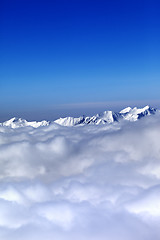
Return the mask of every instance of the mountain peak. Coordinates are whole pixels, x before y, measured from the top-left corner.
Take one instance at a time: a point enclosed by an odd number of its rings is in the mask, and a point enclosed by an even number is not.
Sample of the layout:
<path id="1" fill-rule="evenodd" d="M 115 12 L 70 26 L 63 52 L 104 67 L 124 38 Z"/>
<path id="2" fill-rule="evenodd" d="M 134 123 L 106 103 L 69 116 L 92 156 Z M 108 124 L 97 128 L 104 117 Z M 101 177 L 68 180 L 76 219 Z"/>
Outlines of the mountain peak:
<path id="1" fill-rule="evenodd" d="M 99 114 L 94 115 L 89 117 L 90 116 L 71 117 L 60 118 L 56 120 L 51 122 L 47 121 L 44 120 L 39 122 L 35 121 L 30 122 L 24 119 L 14 117 L 2 123 L 0 123 L 0 126 L 11 127 L 11 128 L 28 127 L 39 128 L 37 127 L 47 126 L 52 123 L 55 123 L 64 126 L 89 125 L 111 124 L 115 122 L 119 122 L 122 120 L 132 121 L 136 121 L 141 118 L 146 116 L 155 114 L 158 110 L 147 105 L 148 106 L 146 106 L 142 108 L 133 107 L 135 108 L 127 107 L 125 108 L 119 112 L 107 111 L 105 111 Z"/>
<path id="2" fill-rule="evenodd" d="M 142 108 L 133 107 L 135 108 L 128 107 L 124 108 L 124 109 L 117 113 L 118 112 L 109 111 L 105 111 L 99 114 L 94 115 L 90 117 L 85 117 L 85 116 L 77 118 L 72 117 L 68 117 L 57 119 L 55 122 L 61 125 L 66 126 L 73 126 L 81 124 L 85 125 L 86 124 L 92 124 L 96 125 L 103 124 L 110 124 L 116 122 L 118 122 L 123 119 L 129 121 L 136 121 L 142 117 L 153 114 L 157 111 L 155 108 L 151 108 L 151 107 L 148 105 Z"/>
<path id="3" fill-rule="evenodd" d="M 2 126 L 14 128 L 16 128 L 30 126 L 36 128 L 42 126 L 44 126 L 49 125 L 49 122 L 44 120 L 44 121 L 39 122 L 35 121 L 29 122 L 27 120 L 20 118 L 14 117 L 0 124 Z"/>

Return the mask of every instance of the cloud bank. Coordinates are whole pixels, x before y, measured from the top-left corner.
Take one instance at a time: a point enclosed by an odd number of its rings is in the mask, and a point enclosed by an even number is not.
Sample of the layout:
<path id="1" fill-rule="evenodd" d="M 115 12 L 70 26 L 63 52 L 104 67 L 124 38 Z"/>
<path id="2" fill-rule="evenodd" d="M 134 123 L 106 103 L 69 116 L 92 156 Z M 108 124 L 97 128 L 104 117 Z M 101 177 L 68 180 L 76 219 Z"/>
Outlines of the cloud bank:
<path id="1" fill-rule="evenodd" d="M 36 129 L 29 127 L 14 129 L 0 126 L 0 239 L 7 240 L 40 240 L 44 239 L 51 240 L 55 239 L 62 240 L 104 240 L 108 239 L 117 240 L 158 240 L 160 236 L 160 148 L 159 140 L 160 138 L 160 131 L 159 116 L 151 116 L 145 119 L 133 123 L 127 122 L 117 123 L 109 125 L 69 127 L 65 127 L 54 124 Z"/>

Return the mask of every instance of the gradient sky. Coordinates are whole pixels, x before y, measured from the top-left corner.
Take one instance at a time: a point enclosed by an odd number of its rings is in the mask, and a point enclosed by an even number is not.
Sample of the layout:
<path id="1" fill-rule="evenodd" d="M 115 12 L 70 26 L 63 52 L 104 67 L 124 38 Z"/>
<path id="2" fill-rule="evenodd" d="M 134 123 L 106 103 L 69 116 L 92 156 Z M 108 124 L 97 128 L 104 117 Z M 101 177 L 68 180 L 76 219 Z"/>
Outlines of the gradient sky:
<path id="1" fill-rule="evenodd" d="M 117 0 L 111 1 L 107 0 L 103 1 L 99 0 L 95 1 L 83 0 L 55 0 L 51 1 L 33 0 L 2 0 L 0 8 L 0 53 L 0 119 L 13 113 L 27 112 L 38 113 L 48 111 L 48 119 L 50 111 L 54 110 L 58 112 L 58 106 L 65 106 L 75 104 L 106 102 L 130 102 L 145 101 L 160 101 L 160 5 L 159 1 L 152 0 L 148 1 L 137 0 L 131 1 Z"/>

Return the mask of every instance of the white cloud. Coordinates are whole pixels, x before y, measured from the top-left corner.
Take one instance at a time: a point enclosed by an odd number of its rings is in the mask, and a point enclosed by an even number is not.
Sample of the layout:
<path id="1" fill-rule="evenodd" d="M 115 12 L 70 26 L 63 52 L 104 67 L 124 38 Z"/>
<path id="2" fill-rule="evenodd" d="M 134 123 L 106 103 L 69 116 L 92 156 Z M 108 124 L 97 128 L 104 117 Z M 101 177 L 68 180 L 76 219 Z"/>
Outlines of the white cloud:
<path id="1" fill-rule="evenodd" d="M 55 124 L 37 129 L 26 127 L 19 129 L 0 128 L 0 239 L 7 240 L 32 240 L 51 239 L 66 240 L 71 239 L 82 240 L 104 240 L 108 239 L 117 240 L 131 240 L 135 239 L 140 240 L 158 240 L 160 235 L 159 225 L 160 223 L 160 206 L 159 202 L 160 196 L 159 174 L 160 148 L 159 142 L 160 128 L 158 117 L 154 116 L 134 123 L 126 123 L 98 126 L 83 126 L 70 128 L 59 126 Z"/>

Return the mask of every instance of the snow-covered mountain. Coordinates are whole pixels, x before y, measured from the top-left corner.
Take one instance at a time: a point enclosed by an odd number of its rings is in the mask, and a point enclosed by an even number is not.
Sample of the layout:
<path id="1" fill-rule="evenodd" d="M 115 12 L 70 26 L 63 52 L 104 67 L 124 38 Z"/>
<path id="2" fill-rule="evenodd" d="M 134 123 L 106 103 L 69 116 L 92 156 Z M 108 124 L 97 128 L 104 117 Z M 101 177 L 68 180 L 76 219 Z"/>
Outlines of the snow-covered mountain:
<path id="1" fill-rule="evenodd" d="M 48 121 L 39 121 L 41 122 L 34 121 L 28 122 L 27 120 L 19 118 L 13 117 L 15 118 L 11 118 L 11 119 L 6 121 L 2 123 L 0 123 L 0 126 L 4 126 L 14 128 L 16 128 L 30 126 L 36 128 L 40 127 L 41 126 L 48 126 L 50 122 Z"/>
<path id="2" fill-rule="evenodd" d="M 55 123 L 57 123 L 64 126 L 72 126 L 82 124 L 96 124 L 96 125 L 100 124 L 113 123 L 113 122 L 118 121 L 119 118 L 121 118 L 121 114 L 110 111 L 106 111 L 100 114 L 97 114 L 93 116 L 89 117 L 85 117 L 85 116 L 77 118 L 72 117 L 68 117 L 62 118 L 55 120 Z"/>
<path id="3" fill-rule="evenodd" d="M 135 121 L 145 116 L 154 114 L 160 110 L 154 109 L 156 108 L 151 108 L 151 107 L 147 105 L 148 106 L 143 107 L 145 108 L 140 108 L 134 107 L 133 109 L 129 107 L 126 108 L 120 111 L 120 113 L 125 120 L 134 121 Z"/>
<path id="4" fill-rule="evenodd" d="M 72 117 L 68 117 L 57 119 L 55 122 L 61 125 L 66 126 L 73 126 L 81 124 L 94 124 L 96 125 L 117 122 L 122 121 L 120 120 L 136 121 L 141 118 L 145 116 L 154 114 L 160 110 L 147 106 L 143 107 L 145 108 L 141 108 L 133 107 L 135 108 L 128 107 L 124 109 L 117 113 L 112 111 L 106 111 L 100 114 L 97 114 L 93 116 L 89 117 L 85 117 L 85 116 L 77 118 Z"/>
<path id="5" fill-rule="evenodd" d="M 157 113 L 155 112 L 160 112 L 160 111 L 156 109 L 149 106 L 145 106 L 144 108 L 140 108 L 134 107 L 135 108 L 128 107 L 124 109 L 117 113 L 112 111 L 104 111 L 103 113 L 94 115 L 95 116 L 88 117 L 90 116 L 82 116 L 77 118 L 71 117 L 60 118 L 54 121 L 39 121 L 41 122 L 34 121 L 28 122 L 27 120 L 19 118 L 12 118 L 9 120 L 2 123 L 0 123 L 0 126 L 3 126 L 13 128 L 25 127 L 29 126 L 35 128 L 46 126 L 51 125 L 49 124 L 55 123 L 64 126 L 70 126 L 83 125 L 90 124 L 94 125 L 105 124 L 109 124 L 123 120 L 128 121 L 136 121 L 141 118 L 150 115 Z"/>

